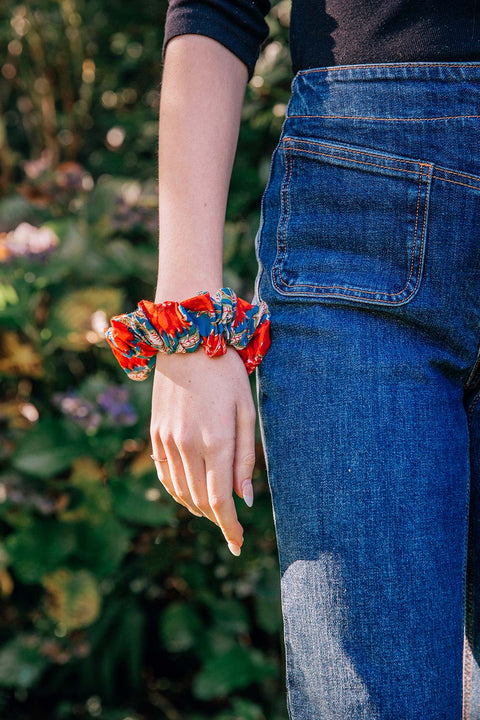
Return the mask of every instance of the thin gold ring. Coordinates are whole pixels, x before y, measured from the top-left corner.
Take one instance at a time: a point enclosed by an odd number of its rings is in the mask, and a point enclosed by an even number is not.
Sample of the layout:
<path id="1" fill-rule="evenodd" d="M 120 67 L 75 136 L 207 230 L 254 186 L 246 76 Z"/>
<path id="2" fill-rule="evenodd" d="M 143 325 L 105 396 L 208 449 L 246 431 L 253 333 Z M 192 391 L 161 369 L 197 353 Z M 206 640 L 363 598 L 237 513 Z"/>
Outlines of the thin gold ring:
<path id="1" fill-rule="evenodd" d="M 158 458 L 151 454 L 150 457 L 155 461 L 164 462 L 168 461 L 168 458 L 166 457 L 162 458 Z"/>

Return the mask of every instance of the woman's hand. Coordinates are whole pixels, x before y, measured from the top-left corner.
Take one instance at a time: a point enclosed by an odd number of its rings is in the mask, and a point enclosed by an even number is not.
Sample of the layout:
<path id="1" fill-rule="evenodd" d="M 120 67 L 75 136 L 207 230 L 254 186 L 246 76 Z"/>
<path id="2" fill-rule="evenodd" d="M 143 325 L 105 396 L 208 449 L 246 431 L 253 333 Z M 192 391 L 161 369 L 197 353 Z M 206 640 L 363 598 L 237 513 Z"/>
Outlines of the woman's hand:
<path id="1" fill-rule="evenodd" d="M 159 479 L 171 496 L 197 516 L 204 515 L 220 527 L 232 553 L 239 556 L 243 541 L 243 529 L 237 517 L 232 489 L 250 505 L 253 500 L 252 475 L 255 462 L 255 430 L 256 412 L 247 372 L 240 356 L 234 347 L 228 347 L 225 355 L 210 358 L 200 346 L 195 352 L 184 354 L 158 354 L 154 374 L 150 431 L 154 457 L 168 457 L 168 462 L 156 462 Z"/>

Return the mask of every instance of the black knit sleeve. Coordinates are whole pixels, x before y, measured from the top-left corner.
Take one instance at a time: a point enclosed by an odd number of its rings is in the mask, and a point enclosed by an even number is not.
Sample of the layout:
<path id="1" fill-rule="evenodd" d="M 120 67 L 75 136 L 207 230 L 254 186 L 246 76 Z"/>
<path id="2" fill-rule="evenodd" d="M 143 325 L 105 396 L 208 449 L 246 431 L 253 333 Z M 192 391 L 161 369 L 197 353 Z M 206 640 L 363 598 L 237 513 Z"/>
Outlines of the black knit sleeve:
<path id="1" fill-rule="evenodd" d="M 254 68 L 259 55 L 261 45 L 268 36 L 269 28 L 265 18 L 271 7 L 270 0 L 169 0 L 165 23 L 164 37 L 162 49 L 162 61 L 164 62 L 167 43 L 174 36 L 189 33 L 206 35 L 220 42 L 244 62 L 248 69 L 248 81 L 253 76 Z"/>

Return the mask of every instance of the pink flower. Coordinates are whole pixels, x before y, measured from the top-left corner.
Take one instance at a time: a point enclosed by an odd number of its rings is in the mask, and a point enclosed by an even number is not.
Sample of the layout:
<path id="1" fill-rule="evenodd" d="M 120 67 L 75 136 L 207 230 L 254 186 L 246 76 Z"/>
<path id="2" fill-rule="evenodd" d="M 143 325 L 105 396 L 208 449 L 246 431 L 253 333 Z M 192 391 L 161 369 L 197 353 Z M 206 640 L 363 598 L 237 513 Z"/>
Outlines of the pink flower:
<path id="1" fill-rule="evenodd" d="M 15 229 L 7 234 L 6 241 L 7 248 L 10 254 L 17 257 L 22 257 L 30 255 L 38 255 L 42 253 L 49 252 L 58 245 L 59 239 L 55 232 L 50 228 L 46 226 L 36 227 L 27 222 L 21 222 Z"/>

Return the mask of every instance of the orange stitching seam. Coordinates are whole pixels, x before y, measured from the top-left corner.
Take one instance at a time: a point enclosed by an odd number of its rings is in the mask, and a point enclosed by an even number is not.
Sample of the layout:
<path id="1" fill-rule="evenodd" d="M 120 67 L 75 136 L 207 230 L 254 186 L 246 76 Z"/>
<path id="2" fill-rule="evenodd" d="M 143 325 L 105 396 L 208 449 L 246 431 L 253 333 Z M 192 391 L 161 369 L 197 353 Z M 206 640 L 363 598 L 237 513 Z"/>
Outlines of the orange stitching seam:
<path id="1" fill-rule="evenodd" d="M 414 174 L 417 175 L 419 171 L 405 169 L 403 168 L 392 167 L 388 165 L 382 165 L 379 163 L 374 163 L 362 160 L 359 160 L 342 156 L 314 151 L 301 148 L 294 148 L 299 153 L 305 153 L 324 156 L 356 163 L 375 166 L 386 169 L 397 170 L 401 172 Z M 432 165 L 429 163 L 418 162 L 418 166 L 427 165 Z M 288 146 L 285 147 L 286 151 L 291 150 Z M 391 159 L 395 161 L 397 159 L 393 158 Z M 371 153 L 363 153 L 367 155 Z M 398 160 L 397 160 L 397 162 L 403 162 Z"/>
<path id="2" fill-rule="evenodd" d="M 395 118 L 389 117 L 354 116 L 340 115 L 301 115 L 289 114 L 285 119 L 294 118 L 303 118 L 346 119 L 352 119 L 382 121 L 430 121 L 454 119 L 479 118 L 480 115 L 467 115 L 449 116 L 427 117 L 423 118 L 413 117 L 399 117 Z"/>
<path id="3" fill-rule="evenodd" d="M 376 153 L 365 150 L 350 148 L 343 146 L 336 146 L 328 143 L 311 140 L 304 140 L 290 136 L 286 136 L 281 140 L 282 144 L 286 141 L 290 141 L 297 143 L 303 143 L 308 145 L 313 144 L 332 148 L 342 152 L 356 153 L 370 155 L 374 157 L 385 157 L 386 153 Z M 465 177 L 480 181 L 475 175 L 445 168 L 441 166 L 435 165 L 435 170 L 452 175 Z M 444 178 L 438 175 L 431 176 L 437 179 L 475 189 L 480 191 L 480 185 L 478 186 Z M 403 159 L 392 157 L 393 162 L 398 162 L 411 163 L 417 165 L 422 164 L 422 161 L 418 161 L 405 158 Z M 424 164 L 433 164 L 426 161 Z M 351 158 L 345 158 L 348 160 Z"/>
<path id="4" fill-rule="evenodd" d="M 286 145 L 286 141 L 291 141 L 295 143 L 300 143 L 308 145 L 312 144 L 331 148 L 340 152 L 345 152 L 362 154 L 382 158 L 386 157 L 387 153 L 378 152 L 378 153 L 365 149 L 351 148 L 344 145 L 335 145 L 327 142 L 298 138 L 287 134 L 280 142 Z M 469 178 L 480 181 L 480 179 L 471 173 L 466 173 L 446 168 L 439 165 L 435 165 L 435 170 L 456 176 L 460 176 Z M 422 163 L 422 161 L 405 158 L 398 158 L 391 156 L 393 162 L 400 162 L 418 165 Z M 433 177 L 450 182 L 456 182 L 436 175 Z M 465 186 L 477 189 L 476 186 L 470 185 Z M 426 164 L 432 164 L 427 161 L 423 161 Z M 464 183 L 457 183 L 464 185 Z"/>
<path id="5" fill-rule="evenodd" d="M 287 193 L 287 211 L 285 211 L 285 202 L 286 188 L 290 181 L 290 177 L 292 170 L 292 164 L 290 155 L 286 153 L 287 167 L 283 180 L 281 190 L 281 208 L 282 206 L 281 217 L 279 223 L 279 231 L 283 221 L 283 226 L 282 230 L 283 236 L 283 243 L 284 251 L 280 263 L 277 263 L 277 259 L 276 257 L 272 270 L 275 275 L 275 267 L 279 264 L 283 263 L 284 256 L 286 251 L 286 237 L 285 239 L 286 225 L 289 214 L 289 199 Z M 273 281 L 275 285 L 275 280 L 273 277 Z"/>
<path id="6" fill-rule="evenodd" d="M 465 177 L 470 178 L 473 180 L 478 180 L 476 181 L 480 182 L 480 177 L 475 175 L 471 173 L 467 173 L 459 171 L 446 168 L 443 167 L 439 165 L 435 165 L 436 169 L 441 171 L 445 173 L 452 174 L 457 176 L 461 176 Z M 441 179 L 443 178 L 438 178 Z"/>
<path id="7" fill-rule="evenodd" d="M 446 63 L 442 61 L 428 63 L 417 61 L 412 62 L 384 63 L 358 64 L 352 66 L 358 68 L 392 67 L 394 65 L 398 67 L 417 67 L 420 69 L 423 67 L 450 67 L 454 68 L 458 67 L 462 68 L 464 67 L 468 68 L 471 67 L 480 69 L 480 63 L 459 64 L 457 63 Z M 320 72 L 327 72 L 341 70 L 346 68 L 350 69 L 352 65 L 338 65 L 319 68 L 314 68 L 297 71 L 297 75 L 301 76 L 306 74 Z"/>
<path id="8" fill-rule="evenodd" d="M 432 178 L 435 178 L 439 180 L 471 188 L 475 190 L 480 190 L 480 186 L 476 186 L 458 181 L 452 180 L 438 176 L 439 175 L 433 175 Z"/>
<path id="9" fill-rule="evenodd" d="M 287 144 L 287 141 L 291 141 L 294 143 L 298 143 L 310 145 L 312 144 L 321 146 L 331 148 L 340 152 L 357 153 L 357 154 L 368 155 L 381 158 L 390 157 L 393 162 L 400 162 L 418 165 L 422 161 L 404 158 L 406 159 L 390 156 L 384 152 L 374 152 L 367 149 L 353 148 L 348 147 L 345 145 L 337 145 L 323 141 L 317 141 L 317 140 L 298 138 L 294 136 L 286 135 L 282 140 L 282 144 Z"/>
<path id="10" fill-rule="evenodd" d="M 337 146 L 319 142 L 298 140 L 294 138 L 287 137 L 281 142 L 285 144 L 285 150 L 289 150 L 293 149 L 299 152 L 305 152 L 313 154 L 322 155 L 339 159 L 344 159 L 350 162 L 356 162 L 364 164 L 375 165 L 382 168 L 400 170 L 398 171 L 417 174 L 417 171 L 394 167 L 382 165 L 378 163 L 371 163 L 367 161 L 346 157 L 341 157 L 347 152 L 368 155 L 373 157 L 386 158 L 386 154 L 377 153 L 355 149 L 350 149 L 344 146 L 337 147 Z M 323 153 L 311 150 L 310 151 L 302 148 L 290 148 L 285 141 L 292 140 L 294 143 L 315 144 L 332 148 L 340 153 L 340 156 L 331 154 Z M 391 156 L 392 163 L 400 163 L 404 162 L 419 165 L 431 165 L 431 163 L 411 160 L 402 160 Z"/>
<path id="11" fill-rule="evenodd" d="M 385 295 L 394 296 L 398 295 L 405 290 L 412 275 L 413 269 L 412 270 L 416 241 L 416 233 L 418 217 L 418 212 L 419 200 L 422 176 L 422 171 L 420 171 L 419 178 L 419 189 L 417 195 L 417 206 L 415 222 L 413 252 L 410 267 L 410 273 L 405 286 L 402 290 L 396 293 L 380 293 Z M 290 212 L 288 203 L 288 209 L 283 229 L 283 254 L 280 262 L 280 266 L 282 264 L 286 253 L 286 226 Z M 301 287 L 309 287 L 321 289 L 330 289 L 337 288 L 346 290 L 355 288 L 349 288 L 345 286 L 325 286 L 302 284 Z M 379 291 L 370 291 L 359 288 L 356 288 L 358 291 L 370 294 L 378 294 Z M 289 187 L 291 172 L 286 185 L 287 196 L 287 200 L 289 204 L 289 195 L 288 191 Z M 291 161 L 291 154 L 288 154 L 289 160 L 289 167 L 292 168 L 293 164 Z M 288 287 L 299 287 L 297 286 L 281 281 Z M 314 154 L 324 155 L 324 153 L 316 153 L 312 151 L 301 151 L 304 152 L 310 152 Z M 413 171 L 403 170 L 406 172 L 415 172 Z M 353 162 L 360 162 L 362 161 L 357 161 L 353 160 Z M 369 164 L 373 165 L 373 163 L 365 163 Z M 349 295 L 344 297 L 350 297 Z"/>

